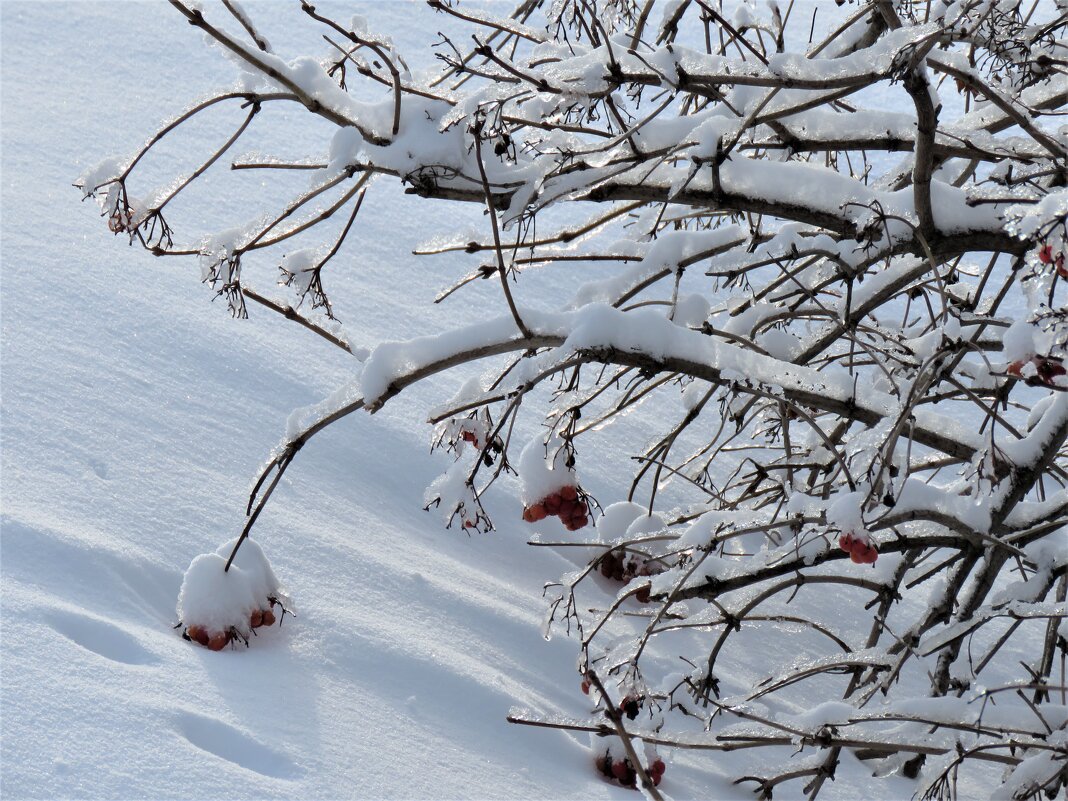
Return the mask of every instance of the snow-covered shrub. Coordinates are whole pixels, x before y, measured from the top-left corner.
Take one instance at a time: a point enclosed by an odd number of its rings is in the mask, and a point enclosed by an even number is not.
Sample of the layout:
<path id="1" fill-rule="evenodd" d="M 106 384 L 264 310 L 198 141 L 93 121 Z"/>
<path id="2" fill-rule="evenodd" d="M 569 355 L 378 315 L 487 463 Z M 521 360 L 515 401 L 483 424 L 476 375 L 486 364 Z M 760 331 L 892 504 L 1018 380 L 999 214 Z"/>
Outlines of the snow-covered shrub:
<path id="1" fill-rule="evenodd" d="M 740 784 L 766 799 L 779 789 L 814 799 L 843 763 L 912 778 L 922 798 L 951 798 L 961 777 L 1006 799 L 1056 795 L 1066 783 L 1065 634 L 1068 410 L 1066 281 L 1065 20 L 1061 0 L 878 0 L 807 4 L 705 0 L 522 0 L 513 13 L 432 0 L 431 8 L 464 21 L 475 41 L 444 41 L 437 75 L 412 74 L 389 40 L 303 5 L 302 19 L 326 35 L 314 57 L 275 53 L 243 11 L 171 0 L 177 11 L 242 65 L 241 83 L 184 111 L 130 160 L 105 162 L 82 179 L 84 194 L 98 198 L 109 227 L 156 253 L 199 256 L 203 279 L 242 317 L 248 300 L 298 322 L 350 353 L 323 282 L 377 176 L 398 178 L 418 200 L 480 204 L 489 218 L 483 236 L 445 236 L 429 252 L 469 254 L 473 270 L 444 296 L 480 277 L 500 282 L 499 314 L 357 355 L 356 379 L 312 410 L 296 415 L 252 494 L 247 532 L 304 442 L 349 413 L 379 408 L 425 377 L 478 362 L 486 371 L 431 414 L 437 442 L 457 459 L 426 499 L 467 530 L 494 526 L 479 499 L 517 465 L 528 522 L 569 501 L 563 521 L 577 531 L 594 515 L 583 567 L 547 584 L 550 624 L 576 636 L 581 684 L 596 706 L 583 721 L 567 710 L 513 713 L 511 721 L 603 734 L 590 759 L 605 777 L 659 796 L 655 747 L 734 751 Z M 131 196 L 143 154 L 177 127 L 216 105 L 244 110 L 233 135 L 205 155 L 190 178 L 231 152 L 268 104 L 287 104 L 333 126 L 332 139 L 308 135 L 301 160 L 236 155 L 233 168 L 310 171 L 312 186 L 260 220 L 175 244 L 163 210 L 191 181 Z M 582 447 L 644 402 L 653 438 L 628 446 L 637 466 L 632 482 L 599 505 L 577 483 Z M 277 253 L 289 301 L 272 300 L 249 286 L 242 262 L 265 248 Z M 525 286 L 558 273 L 551 312 L 524 296 Z M 230 616 L 212 623 L 239 629 L 248 599 L 234 597 Z M 296 236 L 321 240 L 281 258 L 279 245 Z M 533 418 L 545 428 L 536 442 L 511 438 Z M 326 242 L 319 224 L 336 216 L 344 228 Z M 189 581 L 218 560 L 201 556 Z M 574 286 L 579 267 L 597 277 Z"/>

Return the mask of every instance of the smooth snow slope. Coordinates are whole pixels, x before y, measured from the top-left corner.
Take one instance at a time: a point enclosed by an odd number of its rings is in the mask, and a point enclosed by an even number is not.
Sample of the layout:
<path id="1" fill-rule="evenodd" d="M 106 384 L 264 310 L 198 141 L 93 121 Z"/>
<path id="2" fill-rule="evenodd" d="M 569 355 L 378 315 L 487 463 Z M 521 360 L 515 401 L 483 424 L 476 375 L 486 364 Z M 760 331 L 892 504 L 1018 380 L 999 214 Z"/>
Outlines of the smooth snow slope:
<path id="1" fill-rule="evenodd" d="M 455 376 L 412 389 L 408 402 L 345 421 L 303 449 L 255 532 L 293 597 L 299 616 L 255 639 L 252 648 L 212 653 L 183 641 L 172 628 L 181 575 L 191 559 L 233 537 L 241 527 L 250 481 L 282 434 L 292 409 L 319 401 L 350 375 L 353 360 L 302 329 L 255 307 L 249 321 L 233 321 L 201 283 L 194 261 L 154 258 L 114 237 L 69 184 L 104 156 L 129 154 L 164 121 L 210 90 L 232 83 L 236 71 L 165 3 L 41 3 L 0 1 L 2 166 L 2 351 L 0 355 L 2 466 L 0 797 L 18 798 L 636 798 L 594 774 L 586 738 L 508 725 L 504 718 L 511 705 L 582 716 L 589 710 L 574 668 L 577 646 L 564 637 L 543 641 L 541 585 L 569 568 L 561 555 L 524 545 L 531 532 L 504 483 L 487 502 L 500 531 L 483 537 L 442 530 L 439 516 L 421 511 L 423 490 L 447 462 L 429 454 L 426 409 L 458 389 Z M 476 319 L 483 302 L 499 304 L 499 288 L 482 282 L 440 307 L 430 304 L 434 294 L 473 267 L 465 256 L 415 259 L 409 251 L 429 236 L 486 224 L 478 209 L 406 199 L 394 182 L 376 184 L 351 238 L 328 277 L 347 333 L 358 346 Z M 249 175 L 234 193 L 224 169 L 218 182 L 189 193 L 172 219 L 179 237 L 247 219 L 270 194 Z M 392 33 L 408 58 L 450 21 L 418 4 L 384 1 L 320 5 L 343 21 L 358 9 L 376 31 Z M 749 798 L 728 781 L 736 766 L 729 755 L 664 754 L 671 761 L 661 789 L 674 798 Z M 321 53 L 317 29 L 301 22 L 295 4 L 245 3 L 276 47 L 292 58 L 306 45 Z M 233 111 L 213 118 L 159 157 L 159 176 L 182 170 L 182 147 L 201 148 L 232 131 Z M 587 453 L 605 471 L 582 479 L 607 504 L 623 471 L 606 444 Z M 286 155 L 286 142 L 304 134 L 295 111 L 272 117 L 263 150 Z M 847 798 L 867 790 L 864 767 L 852 761 L 820 797 Z M 275 264 L 260 263 L 250 283 L 277 296 Z M 880 785 L 868 796 L 911 795 L 909 784 Z M 751 669 L 788 653 L 755 655 Z M 541 531 L 559 535 L 558 523 L 548 520 Z"/>

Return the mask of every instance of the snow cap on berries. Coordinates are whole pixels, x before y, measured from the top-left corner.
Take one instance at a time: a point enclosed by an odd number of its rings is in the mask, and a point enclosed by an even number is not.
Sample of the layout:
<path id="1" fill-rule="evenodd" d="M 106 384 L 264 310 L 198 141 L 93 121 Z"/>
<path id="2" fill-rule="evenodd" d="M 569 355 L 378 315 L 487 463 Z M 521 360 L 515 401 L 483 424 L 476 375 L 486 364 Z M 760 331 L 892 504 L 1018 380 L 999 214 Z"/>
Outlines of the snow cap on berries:
<path id="1" fill-rule="evenodd" d="M 521 485 L 521 500 L 524 506 L 532 506 L 565 486 L 579 486 L 577 475 L 573 468 L 566 466 L 567 452 L 562 439 L 554 436 L 546 443 L 537 435 L 524 448 L 519 457 L 517 468 Z"/>
<path id="2" fill-rule="evenodd" d="M 1002 336 L 1003 350 L 1002 355 L 1007 361 L 1026 360 L 1035 354 L 1037 346 L 1034 340 L 1035 326 L 1030 322 L 1024 319 L 1019 319 L 1010 325 L 1004 332 Z"/>
<path id="3" fill-rule="evenodd" d="M 246 538 L 236 554 L 231 570 L 235 567 L 239 568 L 247 575 L 254 595 L 262 607 L 267 598 L 283 599 L 285 594 L 261 546 L 250 538 Z M 238 539 L 238 537 L 218 547 L 215 553 L 227 560 L 233 551 Z"/>
<path id="4" fill-rule="evenodd" d="M 226 559 L 218 554 L 201 554 L 194 558 L 186 571 L 180 591 L 177 606 L 178 617 L 188 626 L 195 625 L 214 632 L 225 631 L 232 627 L 243 633 L 248 631 L 251 612 L 260 608 L 261 604 L 254 591 L 254 586 L 249 574 L 234 564 L 225 572 Z"/>
<path id="5" fill-rule="evenodd" d="M 867 539 L 862 512 L 862 505 L 865 499 L 865 494 L 859 491 L 839 493 L 828 507 L 826 513 L 828 524 L 844 533 L 849 532 L 856 538 Z"/>
<path id="6" fill-rule="evenodd" d="M 600 539 L 606 542 L 620 539 L 627 534 L 628 528 L 639 518 L 646 514 L 646 508 L 629 501 L 620 501 L 605 507 L 595 526 Z"/>

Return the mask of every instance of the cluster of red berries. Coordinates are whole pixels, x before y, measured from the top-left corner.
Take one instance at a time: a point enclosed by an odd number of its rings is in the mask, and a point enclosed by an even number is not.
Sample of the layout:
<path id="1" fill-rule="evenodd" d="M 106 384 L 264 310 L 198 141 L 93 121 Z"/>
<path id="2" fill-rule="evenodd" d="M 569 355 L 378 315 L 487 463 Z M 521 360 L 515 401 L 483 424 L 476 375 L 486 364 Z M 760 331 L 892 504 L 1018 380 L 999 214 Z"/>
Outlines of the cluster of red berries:
<path id="1" fill-rule="evenodd" d="M 839 539 L 839 546 L 841 550 L 849 553 L 851 561 L 858 564 L 872 564 L 878 559 L 878 551 L 873 544 L 869 543 L 863 539 L 858 537 L 854 537 L 852 533 L 843 533 Z"/>
<path id="2" fill-rule="evenodd" d="M 601 557 L 599 568 L 603 576 L 626 584 L 635 578 L 653 576 L 663 571 L 659 565 L 632 557 L 628 558 L 621 548 L 619 551 L 609 551 Z M 648 586 L 641 588 L 634 596 L 641 603 L 648 603 L 650 599 L 650 591 Z"/>
<path id="3" fill-rule="evenodd" d="M 273 625 L 276 619 L 272 609 L 268 608 L 263 610 L 258 610 L 251 613 L 250 618 L 250 628 L 255 629 L 264 626 L 269 626 Z M 273 601 L 271 605 L 273 606 Z"/>
<path id="4" fill-rule="evenodd" d="M 557 515 L 567 530 L 574 531 L 585 527 L 589 522 L 590 510 L 587 500 L 580 496 L 578 488 L 574 486 L 568 485 L 549 495 L 531 506 L 524 508 L 523 519 L 527 522 L 531 523 L 539 521 L 550 515 Z"/>
<path id="5" fill-rule="evenodd" d="M 196 625 L 190 625 L 186 630 L 184 636 L 188 639 L 208 648 L 214 651 L 220 651 L 235 638 L 235 631 L 232 627 L 225 632 L 214 632 L 210 633 L 203 627 Z"/>
<path id="6" fill-rule="evenodd" d="M 234 640 L 238 638 L 246 639 L 232 627 L 226 631 L 209 632 L 205 627 L 193 624 L 187 627 L 183 636 L 187 639 L 193 641 L 214 651 L 219 651 Z M 272 609 L 276 601 L 270 600 L 270 608 L 253 611 L 250 616 L 249 626 L 254 629 L 264 626 L 270 626 L 275 623 L 276 619 Z"/>
<path id="7" fill-rule="evenodd" d="M 604 755 L 597 757 L 595 764 L 598 770 L 607 777 L 616 779 L 622 786 L 636 789 L 637 783 L 637 773 L 627 758 L 614 760 L 608 750 Z M 666 764 L 658 758 L 646 768 L 646 772 L 655 786 L 659 786 L 666 769 Z"/>
<path id="8" fill-rule="evenodd" d="M 1042 264 L 1054 264 L 1058 275 L 1063 278 L 1068 279 L 1068 265 L 1066 265 L 1064 253 L 1060 253 L 1054 256 L 1052 248 L 1049 244 L 1045 244 L 1039 251 L 1039 259 Z"/>
<path id="9" fill-rule="evenodd" d="M 1035 356 L 1029 359 L 1015 361 L 1009 364 L 1006 369 L 1007 374 L 1024 381 L 1028 386 L 1039 386 L 1054 387 L 1056 378 L 1063 376 L 1068 372 L 1063 364 L 1058 360 L 1049 357 Z M 1024 377 L 1023 370 L 1027 364 L 1034 364 L 1036 374 Z"/>

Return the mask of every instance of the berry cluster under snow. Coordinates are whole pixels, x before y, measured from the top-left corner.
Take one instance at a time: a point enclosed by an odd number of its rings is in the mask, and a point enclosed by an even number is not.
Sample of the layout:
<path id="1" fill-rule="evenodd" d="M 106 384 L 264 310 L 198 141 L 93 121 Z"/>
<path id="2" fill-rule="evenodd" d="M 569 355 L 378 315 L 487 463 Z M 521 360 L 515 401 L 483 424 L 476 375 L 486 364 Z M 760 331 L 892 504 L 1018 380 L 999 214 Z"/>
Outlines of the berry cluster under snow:
<path id="1" fill-rule="evenodd" d="M 185 573 L 177 602 L 177 614 L 185 629 L 185 637 L 213 650 L 220 650 L 233 640 L 247 641 L 256 628 L 273 625 L 276 619 L 274 608 L 287 599 L 260 544 L 245 538 L 227 571 L 227 560 L 237 543 L 236 539 L 221 546 L 215 553 L 201 554 L 194 558 Z"/>

